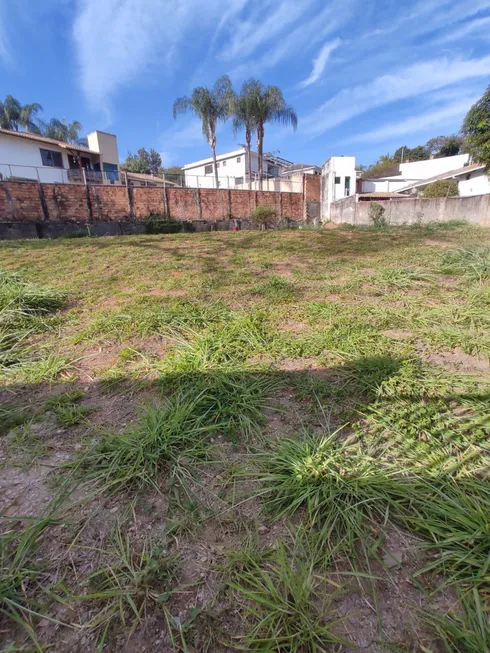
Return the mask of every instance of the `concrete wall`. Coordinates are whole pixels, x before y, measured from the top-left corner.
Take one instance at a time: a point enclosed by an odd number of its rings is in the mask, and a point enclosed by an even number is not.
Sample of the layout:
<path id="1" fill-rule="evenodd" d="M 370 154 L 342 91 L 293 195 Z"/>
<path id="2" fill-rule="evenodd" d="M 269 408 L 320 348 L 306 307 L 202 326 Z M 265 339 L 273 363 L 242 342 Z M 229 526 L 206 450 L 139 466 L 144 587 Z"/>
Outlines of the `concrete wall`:
<path id="1" fill-rule="evenodd" d="M 425 179 L 454 170 L 461 168 L 469 161 L 469 154 L 462 154 L 453 156 L 437 158 L 421 161 L 400 164 L 400 176 L 406 178 L 420 180 Z"/>
<path id="2" fill-rule="evenodd" d="M 395 178 L 380 178 L 378 179 L 370 179 L 362 180 L 362 193 L 379 192 L 396 192 L 400 189 L 405 187 L 411 183 L 418 181 L 418 179 L 409 180 L 404 178 L 397 179 Z"/>
<path id="3" fill-rule="evenodd" d="M 300 221 L 304 219 L 304 194 L 260 191 L 170 188 L 165 189 L 154 187 L 143 188 L 103 185 L 91 186 L 60 184 L 43 184 L 27 182 L 0 182 L 0 224 L 5 225 L 27 223 L 40 225 L 102 223 L 141 223 L 149 213 L 168 214 L 173 220 L 192 221 L 217 221 L 248 220 L 255 207 L 260 204 L 274 207 L 280 220 L 290 219 Z"/>
<path id="4" fill-rule="evenodd" d="M 377 202 L 385 208 L 385 217 L 389 224 L 413 224 L 418 222 L 445 221 L 453 219 L 464 219 L 472 223 L 490 226 L 490 194 L 469 197 L 456 197 L 427 199 L 421 198 L 411 199 L 401 199 Z M 369 209 L 371 202 L 359 200 L 359 196 L 353 196 L 332 204 L 330 213 L 332 222 L 360 225 L 370 224 Z"/>
<path id="5" fill-rule="evenodd" d="M 89 148 L 101 154 L 101 164 L 106 163 L 117 165 L 119 168 L 119 159 L 117 143 L 117 138 L 115 135 L 97 130 L 88 134 L 87 137 Z"/>

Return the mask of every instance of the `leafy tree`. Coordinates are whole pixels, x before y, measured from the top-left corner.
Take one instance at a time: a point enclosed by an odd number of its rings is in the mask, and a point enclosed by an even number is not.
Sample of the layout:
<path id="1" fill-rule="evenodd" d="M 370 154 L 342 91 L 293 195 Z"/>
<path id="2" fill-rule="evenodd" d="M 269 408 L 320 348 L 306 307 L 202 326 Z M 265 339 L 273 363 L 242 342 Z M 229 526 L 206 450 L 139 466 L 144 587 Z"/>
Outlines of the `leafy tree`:
<path id="1" fill-rule="evenodd" d="M 258 167 L 259 179 L 259 184 L 262 188 L 263 166 L 263 146 L 265 131 L 265 124 L 271 122 L 282 124 L 287 126 L 290 125 L 296 130 L 298 122 L 297 114 L 291 106 L 287 104 L 279 87 L 275 86 L 270 86 L 264 87 L 257 79 L 250 79 L 248 82 L 247 93 L 250 97 L 251 110 L 253 117 L 253 124 L 256 130 L 257 136 Z"/>
<path id="2" fill-rule="evenodd" d="M 132 172 L 144 174 L 152 174 L 157 175 L 161 173 L 162 167 L 162 160 L 160 154 L 152 148 L 148 151 L 144 148 L 140 148 L 137 152 L 137 154 L 128 153 L 126 160 L 121 165 L 121 169 Z"/>
<path id="3" fill-rule="evenodd" d="M 218 79 L 212 88 L 202 87 L 198 87 L 193 90 L 190 97 L 185 96 L 175 100 L 173 107 L 173 114 L 175 119 L 179 114 L 191 111 L 200 118 L 202 125 L 202 130 L 211 148 L 214 165 L 216 188 L 219 188 L 218 172 L 216 163 L 216 129 L 219 122 L 224 121 L 230 116 L 233 93 L 230 79 L 226 74 Z"/>
<path id="4" fill-rule="evenodd" d="M 463 138 L 455 134 L 447 136 L 440 136 L 430 139 L 425 146 L 429 153 L 437 158 L 441 157 L 457 155 L 463 150 Z"/>
<path id="5" fill-rule="evenodd" d="M 235 136 L 242 127 L 245 131 L 245 135 L 248 164 L 248 168 L 249 188 L 251 188 L 252 180 L 251 143 L 253 133 L 256 129 L 255 118 L 255 110 L 254 106 L 255 92 L 258 86 L 259 82 L 252 78 L 243 83 L 241 91 L 239 95 L 234 94 L 232 99 L 233 129 Z"/>
<path id="6" fill-rule="evenodd" d="M 399 161 L 389 154 L 381 155 L 376 163 L 367 167 L 362 176 L 365 178 L 376 178 L 388 176 L 394 176 L 399 174 Z"/>
<path id="7" fill-rule="evenodd" d="M 459 196 L 458 182 L 454 179 L 440 179 L 426 186 L 422 194 L 424 198 L 438 198 L 452 196 Z"/>
<path id="8" fill-rule="evenodd" d="M 490 171 L 490 85 L 481 98 L 471 107 L 466 116 L 462 126 L 461 132 L 465 139 L 465 148 L 476 161 L 486 165 L 487 171 Z"/>
<path id="9" fill-rule="evenodd" d="M 40 127 L 40 133 L 47 137 L 73 144 L 80 144 L 81 140 L 79 136 L 82 126 L 79 121 L 73 121 L 69 124 L 65 119 L 61 120 L 54 118 L 45 124 L 43 122 Z"/>
<path id="10" fill-rule="evenodd" d="M 7 129 L 18 131 L 23 127 L 25 130 L 39 133 L 39 128 L 35 121 L 38 113 L 42 110 L 42 106 L 38 103 L 34 103 L 23 105 L 15 98 L 11 95 L 7 95 L 4 102 L 0 102 L 0 127 Z"/>
<path id="11" fill-rule="evenodd" d="M 399 147 L 395 152 L 393 156 L 394 160 L 399 163 L 407 162 L 420 161 L 429 159 L 430 155 L 429 151 L 427 150 L 425 146 L 420 145 L 413 148 L 410 148 L 406 146 Z"/>

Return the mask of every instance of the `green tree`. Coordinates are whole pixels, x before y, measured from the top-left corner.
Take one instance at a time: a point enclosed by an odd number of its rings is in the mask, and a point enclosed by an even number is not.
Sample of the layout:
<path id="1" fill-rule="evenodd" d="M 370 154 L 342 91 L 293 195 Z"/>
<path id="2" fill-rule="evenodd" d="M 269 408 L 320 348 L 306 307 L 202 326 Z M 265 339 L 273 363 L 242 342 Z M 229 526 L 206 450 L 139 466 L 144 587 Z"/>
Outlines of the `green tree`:
<path id="1" fill-rule="evenodd" d="M 251 111 L 253 111 L 253 123 L 255 127 L 257 135 L 258 169 L 260 189 L 262 187 L 263 167 L 263 147 L 265 131 L 265 124 L 272 122 L 288 126 L 291 125 L 295 130 L 298 123 L 297 114 L 293 108 L 287 104 L 279 87 L 275 86 L 270 86 L 264 87 L 258 80 L 252 79 L 248 82 L 248 92 L 250 95 Z"/>
<path id="2" fill-rule="evenodd" d="M 190 111 L 200 118 L 202 126 L 202 131 L 208 142 L 211 148 L 214 165 L 216 188 L 220 187 L 219 186 L 218 172 L 216 162 L 216 130 L 219 122 L 227 120 L 230 115 L 233 95 L 232 87 L 230 79 L 226 74 L 218 79 L 212 88 L 202 87 L 198 87 L 193 90 L 190 97 L 185 96 L 175 100 L 173 107 L 173 114 L 175 119 L 179 113 L 180 114 Z"/>
<path id="3" fill-rule="evenodd" d="M 454 179 L 440 179 L 426 186 L 422 194 L 424 198 L 436 198 L 452 196 L 458 196 L 459 194 L 458 182 Z"/>
<path id="4" fill-rule="evenodd" d="M 363 178 L 378 178 L 388 176 L 394 176 L 399 174 L 399 161 L 396 160 L 394 156 L 388 154 L 380 156 L 377 162 L 367 167 L 363 174 Z"/>
<path id="5" fill-rule="evenodd" d="M 428 152 L 437 158 L 441 157 L 457 155 L 463 150 L 463 138 L 455 134 L 447 136 L 440 136 L 430 139 L 425 146 Z"/>
<path id="6" fill-rule="evenodd" d="M 393 158 L 396 162 L 400 163 L 407 162 L 420 161 L 429 159 L 430 155 L 429 151 L 427 150 L 425 146 L 419 145 L 413 148 L 410 148 L 406 146 L 399 147 L 394 153 Z"/>
<path id="7" fill-rule="evenodd" d="M 251 78 L 243 83 L 240 94 L 238 95 L 233 95 L 231 112 L 233 116 L 233 129 L 235 136 L 240 129 L 245 129 L 245 135 L 247 154 L 249 186 L 251 190 L 252 178 L 251 143 L 252 135 L 256 128 L 255 117 L 255 107 L 254 103 L 256 90 L 259 84 L 257 80 Z"/>
<path id="8" fill-rule="evenodd" d="M 121 169 L 136 173 L 157 175 L 161 173 L 162 169 L 162 160 L 160 154 L 152 148 L 148 151 L 144 148 L 140 148 L 135 155 L 129 152 L 125 161 L 121 165 Z"/>
<path id="9" fill-rule="evenodd" d="M 462 126 L 461 132 L 465 140 L 465 150 L 470 153 L 474 160 L 486 166 L 486 170 L 490 172 L 490 85 L 481 98 L 471 107 L 466 116 Z"/>
<path id="10" fill-rule="evenodd" d="M 40 131 L 44 136 L 68 143 L 79 144 L 82 139 L 80 139 L 79 133 L 82 129 L 82 124 L 78 121 L 73 121 L 69 124 L 65 119 L 61 120 L 53 118 L 47 123 L 41 125 Z"/>
<path id="11" fill-rule="evenodd" d="M 23 127 L 25 130 L 39 133 L 39 128 L 36 122 L 37 114 L 42 110 L 42 106 L 38 103 L 34 103 L 23 105 L 15 98 L 11 95 L 7 95 L 4 101 L 0 103 L 0 127 L 7 129 L 18 131 Z"/>

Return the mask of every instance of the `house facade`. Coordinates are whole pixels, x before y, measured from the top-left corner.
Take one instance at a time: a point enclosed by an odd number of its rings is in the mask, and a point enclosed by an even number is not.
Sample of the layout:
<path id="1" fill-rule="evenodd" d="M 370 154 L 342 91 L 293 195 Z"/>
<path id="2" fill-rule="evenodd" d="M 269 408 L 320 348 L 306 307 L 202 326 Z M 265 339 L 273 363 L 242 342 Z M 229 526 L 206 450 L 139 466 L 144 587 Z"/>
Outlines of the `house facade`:
<path id="1" fill-rule="evenodd" d="M 322 209 L 325 215 L 329 215 L 331 203 L 356 193 L 356 161 L 354 156 L 341 156 L 339 157 L 331 157 L 324 165 L 322 171 L 322 185 L 321 189 Z"/>
<path id="2" fill-rule="evenodd" d="M 0 180 L 8 180 L 19 181 L 34 180 L 44 183 L 64 183 L 101 184 L 139 186 L 163 186 L 163 178 L 157 176 L 120 171 L 117 139 L 115 135 L 97 130 L 87 135 L 87 146 L 68 143 L 29 132 L 18 132 L 0 128 Z M 176 186 L 171 182 L 166 182 L 170 186 Z"/>
<path id="3" fill-rule="evenodd" d="M 237 150 L 216 156 L 216 161 L 219 187 L 224 188 L 244 187 L 249 183 L 248 172 L 248 152 L 245 147 Z M 185 187 L 202 188 L 216 188 L 216 182 L 213 157 L 187 164 L 182 167 L 185 177 Z M 271 154 L 263 154 L 263 173 L 265 179 L 279 177 L 286 168 L 292 165 L 292 163 Z M 257 152 L 251 151 L 250 155 L 251 159 L 252 181 L 256 181 L 258 177 L 259 159 Z"/>

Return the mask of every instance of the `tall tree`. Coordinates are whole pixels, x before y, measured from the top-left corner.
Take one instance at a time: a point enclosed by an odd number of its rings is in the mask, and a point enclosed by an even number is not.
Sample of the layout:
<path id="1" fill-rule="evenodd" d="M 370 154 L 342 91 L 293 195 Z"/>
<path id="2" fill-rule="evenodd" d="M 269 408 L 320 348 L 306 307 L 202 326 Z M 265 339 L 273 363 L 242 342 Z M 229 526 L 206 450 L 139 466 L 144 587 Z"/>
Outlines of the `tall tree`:
<path id="1" fill-rule="evenodd" d="M 15 98 L 11 95 L 7 95 L 4 102 L 0 102 L 0 127 L 17 131 L 22 128 L 28 131 L 38 132 L 39 130 L 36 122 L 37 114 L 42 110 L 42 106 L 38 103 L 34 103 L 23 105 Z"/>
<path id="2" fill-rule="evenodd" d="M 249 181 L 249 187 L 251 190 L 252 182 L 252 174 L 251 145 L 252 135 L 256 128 L 255 117 L 255 106 L 254 102 L 259 83 L 256 79 L 252 78 L 243 83 L 239 96 L 234 93 L 232 101 L 233 129 L 235 136 L 240 129 L 245 129 L 245 135 L 247 154 L 247 170 Z"/>
<path id="3" fill-rule="evenodd" d="M 81 123 L 77 121 L 73 121 L 69 124 L 65 119 L 61 120 L 54 118 L 42 126 L 41 133 L 45 136 L 57 140 L 79 145 L 80 141 L 79 132 L 81 131 L 82 127 Z"/>
<path id="4" fill-rule="evenodd" d="M 287 104 L 279 87 L 275 86 L 270 86 L 264 87 L 259 81 L 254 79 L 249 81 L 250 86 L 249 90 L 251 97 L 251 102 L 257 136 L 259 187 L 262 188 L 263 166 L 263 147 L 265 131 L 265 124 L 272 122 L 291 126 L 296 129 L 298 122 L 297 114 L 293 108 Z"/>
<path id="5" fill-rule="evenodd" d="M 462 151 L 463 145 L 463 138 L 455 134 L 447 136 L 440 136 L 432 138 L 427 142 L 425 147 L 431 154 L 437 158 L 441 157 L 458 155 Z"/>
<path id="6" fill-rule="evenodd" d="M 148 151 L 144 148 L 139 148 L 136 155 L 129 152 L 125 161 L 121 164 L 121 168 L 128 171 L 145 174 L 152 174 L 156 175 L 160 173 L 162 169 L 162 160 L 160 154 L 152 148 Z"/>
<path id="7" fill-rule="evenodd" d="M 226 74 L 218 79 L 212 88 L 202 87 L 198 87 L 193 90 L 190 97 L 185 96 L 177 99 L 174 103 L 173 108 L 174 119 L 180 114 L 190 111 L 199 117 L 201 121 L 203 133 L 211 147 L 213 160 L 216 188 L 220 187 L 219 186 L 218 172 L 216 162 L 216 132 L 217 126 L 220 121 L 225 121 L 230 115 L 232 99 L 232 87 L 230 79 Z"/>
<path id="8" fill-rule="evenodd" d="M 488 172 L 490 172 L 490 85 L 483 95 L 469 110 L 464 120 L 462 127 L 461 132 L 465 139 L 465 149 L 473 157 L 476 162 L 485 164 Z"/>

